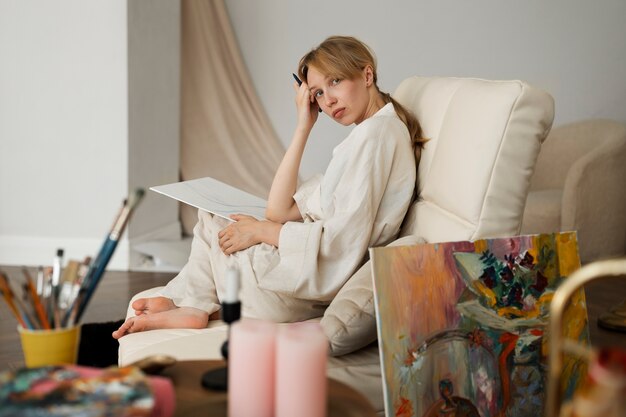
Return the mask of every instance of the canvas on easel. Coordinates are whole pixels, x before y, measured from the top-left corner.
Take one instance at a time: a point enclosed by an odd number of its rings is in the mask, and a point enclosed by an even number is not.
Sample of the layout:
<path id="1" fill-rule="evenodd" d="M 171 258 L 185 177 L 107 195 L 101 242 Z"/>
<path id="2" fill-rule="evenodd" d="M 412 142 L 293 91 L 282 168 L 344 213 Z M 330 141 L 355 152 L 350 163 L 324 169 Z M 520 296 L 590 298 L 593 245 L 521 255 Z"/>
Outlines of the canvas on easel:
<path id="1" fill-rule="evenodd" d="M 424 244 L 370 249 L 374 286 L 378 332 L 384 387 L 386 416 L 429 417 L 448 415 L 491 417 L 499 416 L 516 417 L 542 415 L 546 388 L 547 322 L 550 301 L 558 284 L 580 266 L 576 234 L 572 232 L 432 244 Z M 564 335 L 582 345 L 589 345 L 587 314 L 584 292 L 580 289 L 566 311 Z M 582 359 L 566 355 L 562 389 L 564 398 L 569 398 L 586 375 L 586 365 Z"/>

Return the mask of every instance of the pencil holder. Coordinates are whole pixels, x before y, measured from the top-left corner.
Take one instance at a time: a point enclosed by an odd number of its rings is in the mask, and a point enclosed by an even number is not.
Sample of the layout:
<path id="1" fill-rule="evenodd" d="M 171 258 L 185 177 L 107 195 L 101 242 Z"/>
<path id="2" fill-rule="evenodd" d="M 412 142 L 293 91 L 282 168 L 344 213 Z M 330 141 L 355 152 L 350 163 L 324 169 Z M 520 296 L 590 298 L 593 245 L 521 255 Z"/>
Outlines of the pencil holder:
<path id="1" fill-rule="evenodd" d="M 78 350 L 80 339 L 80 326 L 49 330 L 29 330 L 18 326 L 18 331 L 20 335 L 23 353 L 26 366 L 30 368 L 42 366 L 64 364 L 75 364 L 77 359 Z"/>

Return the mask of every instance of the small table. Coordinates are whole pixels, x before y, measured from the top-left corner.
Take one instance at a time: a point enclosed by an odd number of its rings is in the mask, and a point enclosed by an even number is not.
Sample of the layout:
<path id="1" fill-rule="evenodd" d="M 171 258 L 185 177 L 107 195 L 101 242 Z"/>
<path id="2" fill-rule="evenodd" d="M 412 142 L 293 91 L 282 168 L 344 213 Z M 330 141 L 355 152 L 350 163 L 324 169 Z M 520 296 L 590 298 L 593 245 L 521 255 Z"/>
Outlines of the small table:
<path id="1" fill-rule="evenodd" d="M 193 417 L 200 416 L 227 417 L 227 393 L 207 390 L 201 386 L 201 377 L 206 371 L 224 366 L 224 361 L 181 361 L 163 371 L 161 375 L 171 379 L 175 388 L 176 400 L 175 417 Z M 374 409 L 363 395 L 347 385 L 338 381 L 328 378 L 328 417 L 376 417 L 377 415 Z"/>

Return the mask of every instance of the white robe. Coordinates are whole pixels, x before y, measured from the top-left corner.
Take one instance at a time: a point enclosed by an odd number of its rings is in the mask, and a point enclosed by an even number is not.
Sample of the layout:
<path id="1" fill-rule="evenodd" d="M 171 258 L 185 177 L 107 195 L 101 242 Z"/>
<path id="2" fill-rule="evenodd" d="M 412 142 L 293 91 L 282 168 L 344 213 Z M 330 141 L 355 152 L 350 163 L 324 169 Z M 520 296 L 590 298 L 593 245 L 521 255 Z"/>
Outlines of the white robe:
<path id="1" fill-rule="evenodd" d="M 347 138 L 337 146 L 324 176 L 316 176 L 300 186 L 294 197 L 303 218 L 303 222 L 286 222 L 280 232 L 278 248 L 262 243 L 228 256 L 220 250 L 217 233 L 228 225 L 228 221 L 199 210 L 189 261 L 176 278 L 169 282 L 161 294 L 172 299 L 177 306 L 190 306 L 212 313 L 220 308 L 219 301 L 226 294 L 225 271 L 230 266 L 236 266 L 240 269 L 242 285 L 240 294 L 243 316 L 282 322 L 299 321 L 321 316 L 324 310 L 343 285 L 365 261 L 368 248 L 387 244 L 395 238 L 411 201 L 416 180 L 416 169 L 413 149 L 407 128 L 396 114 L 391 103 L 387 104 L 374 115 L 355 127 Z"/>

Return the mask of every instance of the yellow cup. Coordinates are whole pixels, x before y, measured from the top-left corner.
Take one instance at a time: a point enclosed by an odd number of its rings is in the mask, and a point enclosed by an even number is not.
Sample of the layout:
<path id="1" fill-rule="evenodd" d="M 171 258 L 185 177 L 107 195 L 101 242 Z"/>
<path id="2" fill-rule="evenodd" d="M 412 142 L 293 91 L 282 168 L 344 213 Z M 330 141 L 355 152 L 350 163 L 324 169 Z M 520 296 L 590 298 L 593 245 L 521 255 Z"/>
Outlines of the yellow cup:
<path id="1" fill-rule="evenodd" d="M 68 364 L 75 364 L 77 359 L 78 350 L 80 338 L 80 325 L 68 328 L 49 330 L 29 330 L 18 326 L 26 367 L 36 367 L 49 365 Z"/>

